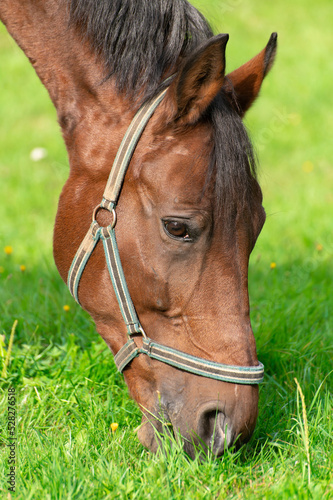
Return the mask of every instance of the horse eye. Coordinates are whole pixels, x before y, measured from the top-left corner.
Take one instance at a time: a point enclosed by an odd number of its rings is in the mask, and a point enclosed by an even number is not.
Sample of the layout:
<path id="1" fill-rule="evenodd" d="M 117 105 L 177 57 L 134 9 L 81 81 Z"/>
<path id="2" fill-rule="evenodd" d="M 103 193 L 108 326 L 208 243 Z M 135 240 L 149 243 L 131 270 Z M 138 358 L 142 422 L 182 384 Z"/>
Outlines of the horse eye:
<path id="1" fill-rule="evenodd" d="M 190 239 L 188 228 L 186 224 L 178 221 L 164 221 L 164 226 L 167 233 L 173 237 L 177 238 L 186 239 Z"/>

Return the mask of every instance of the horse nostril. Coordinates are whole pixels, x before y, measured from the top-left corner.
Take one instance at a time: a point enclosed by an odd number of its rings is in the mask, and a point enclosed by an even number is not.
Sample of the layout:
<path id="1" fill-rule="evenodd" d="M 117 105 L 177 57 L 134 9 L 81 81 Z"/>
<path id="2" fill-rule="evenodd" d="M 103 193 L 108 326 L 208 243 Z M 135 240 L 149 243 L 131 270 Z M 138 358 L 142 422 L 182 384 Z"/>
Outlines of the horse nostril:
<path id="1" fill-rule="evenodd" d="M 204 411 L 199 419 L 197 432 L 199 439 L 214 455 L 218 457 L 222 455 L 224 451 L 232 442 L 231 430 L 228 426 L 226 416 L 220 411 L 216 409 Z"/>

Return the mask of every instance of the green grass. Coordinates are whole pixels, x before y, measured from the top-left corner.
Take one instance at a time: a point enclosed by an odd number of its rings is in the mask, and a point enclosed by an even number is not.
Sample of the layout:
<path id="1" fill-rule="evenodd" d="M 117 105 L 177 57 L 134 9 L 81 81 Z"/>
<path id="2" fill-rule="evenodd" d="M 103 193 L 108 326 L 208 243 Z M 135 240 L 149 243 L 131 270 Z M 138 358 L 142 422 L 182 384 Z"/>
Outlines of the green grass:
<path id="1" fill-rule="evenodd" d="M 229 0 L 223 2 L 196 0 L 195 4 L 211 19 L 216 31 L 230 32 L 227 54 L 228 68 L 232 69 L 246 61 L 262 49 L 273 30 L 279 32 L 279 46 L 276 64 L 263 87 L 261 97 L 248 114 L 246 121 L 261 160 L 261 177 L 267 221 L 251 259 L 250 272 L 250 291 L 253 327 L 256 335 L 259 359 L 265 364 L 266 374 L 260 393 L 258 424 L 252 440 L 236 453 L 227 452 L 223 460 L 189 461 L 176 443 L 166 443 L 158 455 L 152 455 L 139 444 L 135 431 L 140 422 L 140 412 L 129 396 L 122 377 L 117 373 L 110 352 L 96 333 L 91 319 L 74 303 L 56 271 L 52 255 L 52 228 L 59 194 L 68 173 L 67 158 L 51 103 L 29 64 L 1 26 L 0 31 L 0 170 L 1 174 L 0 235 L 0 331 L 6 338 L 0 342 L 0 355 L 3 365 L 14 320 L 18 320 L 7 378 L 0 379 L 1 412 L 0 477 L 7 475 L 6 419 L 8 386 L 16 387 L 17 405 L 18 468 L 16 498 L 23 499 L 212 499 L 237 498 L 312 499 L 333 498 L 333 323 L 332 319 L 333 243 L 332 229 L 333 197 L 332 88 L 333 62 L 330 48 L 333 17 L 330 0 L 281 2 Z M 39 162 L 33 162 L 28 155 L 34 147 L 45 147 L 49 155 Z M 7 498 L 7 488 L 1 478 L 0 489 L 3 497 Z M 120 424 L 115 433 L 109 431 L 112 421 Z M 6 256 L 3 247 L 13 246 L 13 253 Z M 67 313 L 63 308 L 66 303 L 71 307 Z"/>

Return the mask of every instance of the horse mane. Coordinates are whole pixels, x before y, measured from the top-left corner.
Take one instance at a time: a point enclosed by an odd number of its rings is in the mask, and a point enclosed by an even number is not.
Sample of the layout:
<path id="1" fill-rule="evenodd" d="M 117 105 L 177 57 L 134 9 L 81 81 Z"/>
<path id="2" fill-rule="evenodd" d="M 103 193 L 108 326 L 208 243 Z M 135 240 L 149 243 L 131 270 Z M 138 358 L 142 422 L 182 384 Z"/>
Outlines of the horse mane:
<path id="1" fill-rule="evenodd" d="M 88 38 L 94 50 L 103 57 L 106 68 L 106 78 L 114 76 L 119 90 L 126 93 L 132 97 L 142 93 L 143 88 L 147 94 L 156 89 L 162 78 L 172 73 L 173 69 L 180 60 L 188 55 L 202 42 L 212 36 L 212 32 L 205 18 L 191 5 L 185 0 L 69 0 L 70 23 L 76 25 L 83 37 Z"/>
<path id="2" fill-rule="evenodd" d="M 69 7 L 69 23 L 77 28 L 82 38 L 88 39 L 94 51 L 103 58 L 106 70 L 105 80 L 114 76 L 118 90 L 134 100 L 149 99 L 159 87 L 162 79 L 172 74 L 183 59 L 202 43 L 214 34 L 204 16 L 186 0 L 67 0 Z M 253 180 L 256 176 L 256 163 L 252 145 L 241 119 L 222 90 L 206 113 L 204 119 L 211 123 L 214 135 L 214 143 L 210 165 L 207 171 L 206 186 L 214 177 L 216 203 L 219 213 L 224 212 L 224 221 L 234 225 L 237 213 L 247 206 L 251 209 L 253 194 Z"/>

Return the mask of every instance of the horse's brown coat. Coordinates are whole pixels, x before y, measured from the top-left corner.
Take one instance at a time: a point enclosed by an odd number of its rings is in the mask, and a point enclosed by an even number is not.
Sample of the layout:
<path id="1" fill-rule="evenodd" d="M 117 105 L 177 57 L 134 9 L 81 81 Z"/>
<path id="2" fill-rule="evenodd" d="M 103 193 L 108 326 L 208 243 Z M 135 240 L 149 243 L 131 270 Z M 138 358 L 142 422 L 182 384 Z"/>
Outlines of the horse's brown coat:
<path id="1" fill-rule="evenodd" d="M 257 363 L 255 343 L 250 323 L 247 278 L 249 256 L 264 221 L 261 190 L 253 178 L 253 210 L 235 214 L 233 230 L 214 214 L 213 185 L 204 186 L 213 143 L 211 126 L 201 118 L 222 88 L 242 115 L 257 97 L 264 77 L 272 64 L 275 51 L 275 38 L 260 55 L 225 77 L 225 48 L 228 37 L 221 34 L 209 41 L 173 71 L 179 70 L 164 101 L 151 120 L 140 141 L 126 177 L 118 208 L 117 238 L 121 257 L 130 292 L 141 322 L 152 339 L 191 354 L 226 364 L 249 366 Z M 103 63 L 76 31 L 74 26 L 68 26 L 67 11 L 63 0 L 0 0 L 0 17 L 30 60 L 54 103 L 69 155 L 70 173 L 60 198 L 54 233 L 54 258 L 59 271 L 65 282 L 72 259 L 90 223 L 93 209 L 100 201 L 111 166 L 122 138 L 136 110 L 132 101 L 117 92 L 114 79 L 105 80 Z M 242 443 L 251 436 L 257 417 L 258 387 L 224 383 L 192 375 L 140 355 L 124 373 L 132 397 L 138 402 L 144 414 L 139 436 L 142 443 L 155 451 L 157 444 L 151 424 L 147 424 L 151 414 L 163 415 L 185 438 L 185 450 L 194 455 L 193 442 L 203 441 L 218 455 L 240 435 Z M 94 319 L 98 331 L 115 354 L 126 341 L 126 332 L 116 301 L 106 266 L 102 248 L 98 245 L 82 277 L 79 292 L 81 303 Z M 166 218 L 188 220 L 195 235 L 193 242 L 178 241 L 167 236 L 160 222 Z M 107 216 L 100 214 L 100 222 L 107 223 Z M 157 420 L 154 425 L 161 430 L 161 425 Z"/>

